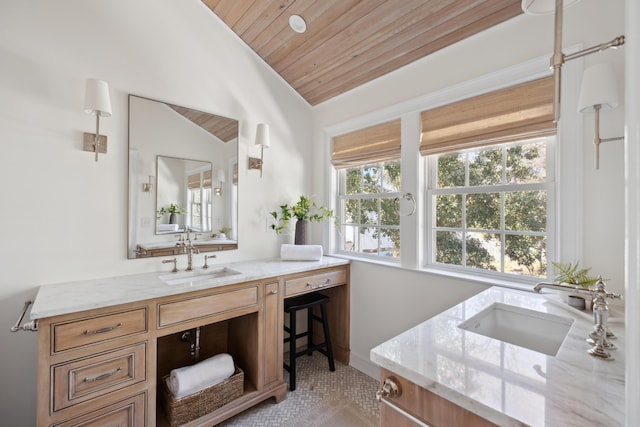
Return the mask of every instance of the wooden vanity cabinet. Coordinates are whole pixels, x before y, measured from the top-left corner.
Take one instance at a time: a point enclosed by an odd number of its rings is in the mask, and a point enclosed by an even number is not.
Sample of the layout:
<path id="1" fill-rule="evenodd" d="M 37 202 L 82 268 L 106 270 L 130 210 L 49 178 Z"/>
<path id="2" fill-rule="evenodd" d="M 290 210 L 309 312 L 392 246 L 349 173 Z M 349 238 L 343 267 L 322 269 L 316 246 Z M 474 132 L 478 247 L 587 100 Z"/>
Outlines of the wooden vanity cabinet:
<path id="1" fill-rule="evenodd" d="M 155 359 L 155 347 L 150 335 L 149 320 L 150 305 L 142 303 L 134 303 L 41 319 L 38 324 L 38 346 L 39 356 L 38 365 L 37 418 L 39 426 L 95 426 L 109 424 L 127 426 L 154 424 L 154 416 L 148 413 L 147 407 L 155 405 L 155 394 L 151 392 L 155 383 L 154 372 L 148 368 Z"/>
<path id="2" fill-rule="evenodd" d="M 438 427 L 498 427 L 498 426 L 479 416 L 425 389 L 402 377 L 382 368 L 381 373 L 381 386 L 387 378 L 391 379 L 398 387 L 400 391 L 398 396 L 385 396 L 380 404 L 381 427 L 415 427 L 419 426 Z"/>
<path id="3" fill-rule="evenodd" d="M 287 387 L 283 379 L 283 309 L 285 296 L 321 290 L 332 298 L 328 308 L 335 359 L 349 364 L 349 265 L 342 265 L 323 269 L 212 288 L 39 319 L 38 324 L 38 361 L 37 426 L 81 427 L 110 425 L 152 427 L 169 425 L 158 399 L 161 379 L 174 368 L 192 363 L 188 343 L 181 339 L 184 332 L 197 328 L 201 334 L 200 360 L 222 352 L 229 352 L 244 372 L 244 394 L 221 408 L 189 423 L 188 426 L 210 426 L 215 425 L 271 397 L 280 402 L 286 398 Z"/>

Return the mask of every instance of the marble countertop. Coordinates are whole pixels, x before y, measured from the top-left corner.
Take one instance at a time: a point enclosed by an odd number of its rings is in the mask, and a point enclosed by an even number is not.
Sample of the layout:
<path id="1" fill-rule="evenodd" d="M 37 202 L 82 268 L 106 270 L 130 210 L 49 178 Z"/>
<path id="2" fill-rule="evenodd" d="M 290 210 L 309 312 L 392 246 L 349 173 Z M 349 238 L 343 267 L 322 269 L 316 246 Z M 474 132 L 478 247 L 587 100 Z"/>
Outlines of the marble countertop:
<path id="1" fill-rule="evenodd" d="M 145 300 L 256 280 L 348 264 L 348 260 L 324 256 L 320 261 L 283 261 L 278 258 L 211 265 L 209 270 L 218 270 L 225 267 L 235 270 L 238 274 L 202 281 L 195 285 L 188 283 L 173 285 L 168 285 L 161 280 L 160 276 L 172 275 L 169 271 L 154 272 L 44 285 L 39 288 L 31 310 L 30 316 L 31 320 L 121 304 Z"/>
<path id="2" fill-rule="evenodd" d="M 625 388 L 624 325 L 611 323 L 610 328 L 618 337 L 612 341 L 618 348 L 610 351 L 614 360 L 601 360 L 586 354 L 590 347 L 584 340 L 592 329 L 592 322 L 572 312 L 571 308 L 562 308 L 533 293 L 492 287 L 383 343 L 371 350 L 370 357 L 373 362 L 466 409 L 501 426 L 529 426 L 578 427 L 597 426 L 608 427 L 625 426 Z M 576 319 L 556 356 L 551 356 L 460 329 L 458 325 L 494 302 L 499 302 Z"/>

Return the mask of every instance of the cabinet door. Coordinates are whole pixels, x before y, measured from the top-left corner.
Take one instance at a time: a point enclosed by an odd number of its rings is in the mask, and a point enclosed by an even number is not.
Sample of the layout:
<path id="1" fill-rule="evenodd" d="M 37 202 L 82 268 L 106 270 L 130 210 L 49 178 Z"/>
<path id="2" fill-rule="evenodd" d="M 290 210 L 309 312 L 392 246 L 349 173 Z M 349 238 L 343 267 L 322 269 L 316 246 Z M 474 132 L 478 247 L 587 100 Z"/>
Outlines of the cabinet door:
<path id="1" fill-rule="evenodd" d="M 266 386 L 275 381 L 281 381 L 283 377 L 282 366 L 282 347 L 283 333 L 282 329 L 283 319 L 283 298 L 280 291 L 279 281 L 265 284 L 264 289 L 265 294 L 264 297 L 265 339 L 265 376 L 264 381 Z"/>
<path id="2" fill-rule="evenodd" d="M 145 426 L 145 394 L 138 395 L 117 403 L 103 408 L 94 412 L 53 426 L 54 427 L 102 427 L 107 426 L 130 427 L 141 427 Z"/>

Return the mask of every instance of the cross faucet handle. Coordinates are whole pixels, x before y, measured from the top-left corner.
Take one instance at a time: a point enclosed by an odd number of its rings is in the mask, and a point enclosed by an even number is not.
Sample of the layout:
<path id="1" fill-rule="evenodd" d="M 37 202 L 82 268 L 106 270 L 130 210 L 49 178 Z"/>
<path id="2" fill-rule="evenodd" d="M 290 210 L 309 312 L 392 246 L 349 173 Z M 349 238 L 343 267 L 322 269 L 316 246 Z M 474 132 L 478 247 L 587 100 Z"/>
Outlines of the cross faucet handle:
<path id="1" fill-rule="evenodd" d="M 177 258 L 172 258 L 174 259 L 166 259 L 162 261 L 163 264 L 168 263 L 174 262 L 173 263 L 174 265 L 172 270 L 170 271 L 174 273 L 178 271 L 177 268 Z"/>

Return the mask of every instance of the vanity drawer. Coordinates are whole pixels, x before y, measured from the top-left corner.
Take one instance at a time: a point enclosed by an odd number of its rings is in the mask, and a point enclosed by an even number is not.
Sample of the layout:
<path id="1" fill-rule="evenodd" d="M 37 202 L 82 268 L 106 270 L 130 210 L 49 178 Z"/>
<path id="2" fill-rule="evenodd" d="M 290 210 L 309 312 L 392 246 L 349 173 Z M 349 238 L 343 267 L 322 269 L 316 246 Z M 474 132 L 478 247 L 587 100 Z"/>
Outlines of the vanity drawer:
<path id="1" fill-rule="evenodd" d="M 345 284 L 347 280 L 347 274 L 346 269 L 339 269 L 317 274 L 305 276 L 297 278 L 289 279 L 285 281 L 285 297 L 311 291 L 321 290 L 323 288 Z"/>
<path id="2" fill-rule="evenodd" d="M 146 312 L 146 308 L 141 308 L 135 310 L 127 311 L 96 317 L 64 323 L 52 324 L 52 351 L 55 353 L 79 347 L 147 331 Z"/>
<path id="3" fill-rule="evenodd" d="M 164 327 L 204 317 L 250 307 L 258 305 L 258 285 L 245 288 L 177 301 L 160 304 L 158 306 L 158 327 Z"/>
<path id="4" fill-rule="evenodd" d="M 381 382 L 388 378 L 392 380 L 399 388 L 400 396 L 391 396 L 383 398 L 392 407 L 399 408 L 428 426 L 435 427 L 498 427 L 497 425 L 421 387 L 416 384 L 381 367 Z M 380 423 L 382 427 L 392 427 L 418 424 L 398 422 L 396 415 L 390 416 L 386 407 Z"/>
<path id="5" fill-rule="evenodd" d="M 141 427 L 146 425 L 145 407 L 146 405 L 146 395 L 143 393 L 132 397 L 76 418 L 60 423 L 54 425 L 51 427 L 102 427 L 107 426 L 130 427 Z"/>
<path id="6" fill-rule="evenodd" d="M 133 346 L 91 357 L 52 367 L 53 399 L 53 410 L 57 411 L 81 402 L 98 397 L 105 394 L 145 380 L 146 376 L 145 364 L 146 352 L 146 343 L 141 343 Z"/>

